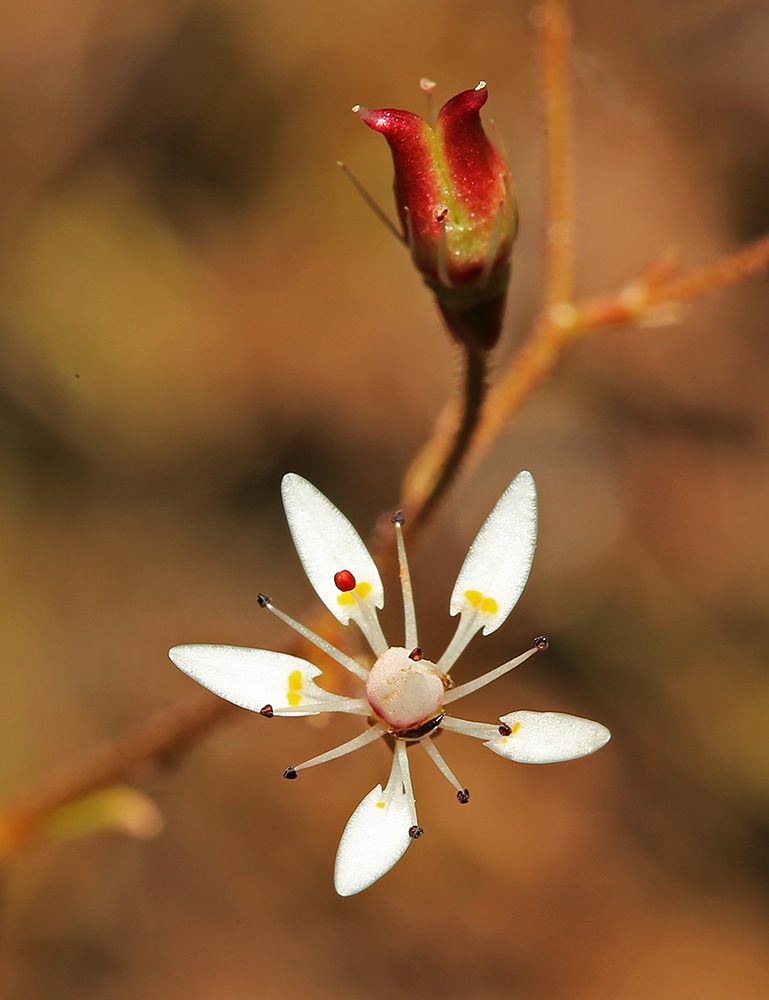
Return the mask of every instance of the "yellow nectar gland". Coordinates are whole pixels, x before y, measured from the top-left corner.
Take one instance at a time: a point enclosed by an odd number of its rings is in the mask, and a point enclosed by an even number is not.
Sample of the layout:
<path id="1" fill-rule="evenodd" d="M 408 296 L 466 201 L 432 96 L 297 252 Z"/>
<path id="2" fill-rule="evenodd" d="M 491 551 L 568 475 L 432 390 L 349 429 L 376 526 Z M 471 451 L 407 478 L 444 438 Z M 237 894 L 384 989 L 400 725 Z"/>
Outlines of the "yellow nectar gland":
<path id="1" fill-rule="evenodd" d="M 289 674 L 288 679 L 288 684 L 287 701 L 290 707 L 297 707 L 301 701 L 301 696 L 298 692 L 302 690 L 303 684 L 302 675 L 300 670 L 296 669 Z"/>
<path id="2" fill-rule="evenodd" d="M 365 599 L 367 595 L 371 592 L 372 588 L 371 584 L 365 581 L 359 581 L 353 590 L 361 599 Z M 356 601 L 353 592 L 344 592 L 337 595 L 337 600 L 340 605 L 355 605 Z"/>
<path id="3" fill-rule="evenodd" d="M 491 597 L 485 596 L 480 592 L 473 590 L 466 590 L 463 595 L 468 602 L 473 608 L 477 608 L 480 612 L 492 615 L 496 614 L 499 609 L 498 603 Z"/>

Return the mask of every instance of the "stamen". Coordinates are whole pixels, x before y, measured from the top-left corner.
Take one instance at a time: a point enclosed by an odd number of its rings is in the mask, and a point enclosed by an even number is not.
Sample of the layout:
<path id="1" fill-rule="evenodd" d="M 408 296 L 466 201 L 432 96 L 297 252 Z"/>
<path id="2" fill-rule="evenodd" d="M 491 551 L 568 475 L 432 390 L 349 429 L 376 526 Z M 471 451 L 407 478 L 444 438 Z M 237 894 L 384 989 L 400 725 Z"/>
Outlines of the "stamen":
<path id="1" fill-rule="evenodd" d="M 400 580 L 403 598 L 405 629 L 405 648 L 412 649 L 418 646 L 417 629 L 413 593 L 402 530 L 403 518 L 402 512 L 398 511 L 392 520 L 395 526 L 400 574 Z"/>
<path id="2" fill-rule="evenodd" d="M 295 777 L 298 772 L 327 762 L 355 751 L 382 737 L 387 730 L 384 726 L 377 725 L 370 728 L 351 740 L 327 752 L 310 759 L 289 769 L 295 771 L 291 777 Z"/>
<path id="3" fill-rule="evenodd" d="M 432 738 L 423 740 L 421 744 L 441 772 L 460 794 L 464 791 L 463 787 L 438 750 L 434 743 Z"/>
<path id="4" fill-rule="evenodd" d="M 437 250 L 437 265 L 438 277 L 442 285 L 448 288 L 453 288 L 449 275 L 448 268 L 448 254 L 446 230 L 446 224 L 447 210 L 443 210 L 436 218 L 440 225 L 439 239 Z"/>
<path id="5" fill-rule="evenodd" d="M 267 718 L 272 718 L 274 715 L 274 711 L 272 705 L 266 704 L 261 710 L 260 708 L 259 714 Z"/>
<path id="6" fill-rule="evenodd" d="M 415 798 L 412 785 L 406 744 L 398 740 L 395 747 L 395 753 L 401 775 L 404 791 L 409 804 L 413 825 L 418 827 Z"/>
<path id="7" fill-rule="evenodd" d="M 492 270 L 496 262 L 496 258 L 501 239 L 505 210 L 504 202 L 500 202 L 498 206 L 492 231 L 486 253 L 486 257 L 483 268 L 479 276 L 477 283 L 479 288 L 485 288 L 487 284 Z"/>
<path id="8" fill-rule="evenodd" d="M 486 741 L 493 739 L 499 734 L 496 726 L 488 724 L 459 719 L 459 718 L 445 716 L 442 723 L 442 728 Z"/>
<path id="9" fill-rule="evenodd" d="M 444 703 L 449 703 L 465 696 L 485 686 L 522 663 L 539 650 L 539 646 L 535 646 L 519 656 L 475 679 L 451 690 L 445 695 Z"/>
<path id="10" fill-rule="evenodd" d="M 283 777 L 287 779 L 296 779 L 298 776 L 296 770 L 293 766 L 288 766 L 284 772 Z"/>
<path id="11" fill-rule="evenodd" d="M 509 162 L 503 137 L 494 119 L 489 119 L 488 123 L 493 134 L 494 140 L 494 144 L 501 157 L 505 162 Z M 507 200 L 508 204 L 513 203 L 510 186 L 506 177 L 505 182 Z"/>
<path id="12" fill-rule="evenodd" d="M 360 616 L 354 616 L 353 619 L 360 628 L 376 656 L 382 656 L 387 650 L 389 646 L 383 633 L 375 610 L 370 607 L 360 595 L 354 590 L 350 592 L 354 598 L 360 612 Z"/>
<path id="13" fill-rule="evenodd" d="M 404 212 L 406 220 L 406 241 L 412 258 L 416 263 L 416 243 L 412 217 L 407 205 L 404 208 Z"/>
<path id="14" fill-rule="evenodd" d="M 436 668 L 447 675 L 454 664 L 483 624 L 480 618 L 479 606 L 464 610 L 460 613 L 460 617 L 456 632 L 444 653 L 436 663 Z"/>
<path id="15" fill-rule="evenodd" d="M 436 121 L 437 116 L 433 92 L 436 86 L 436 82 L 426 77 L 420 78 L 420 87 L 426 95 L 427 105 L 427 121 L 434 130 Z"/>
<path id="16" fill-rule="evenodd" d="M 423 660 L 423 650 L 419 647 L 415 647 L 408 655 L 410 660 L 417 662 Z"/>
<path id="17" fill-rule="evenodd" d="M 506 723 L 501 723 L 498 729 L 500 735 L 505 736 L 510 736 L 512 733 L 512 728 Z"/>
<path id="18" fill-rule="evenodd" d="M 305 626 L 278 609 L 271 603 L 270 599 L 266 598 L 267 603 L 262 603 L 261 599 L 266 595 L 259 595 L 258 601 L 262 607 L 266 607 L 286 624 L 349 671 L 365 682 L 368 675 L 368 670 L 351 657 L 338 649 Z"/>
<path id="19" fill-rule="evenodd" d="M 391 770 L 389 778 L 383 794 L 387 796 L 398 790 L 402 789 L 403 784 L 398 754 L 393 753 L 393 758 L 391 766 Z"/>
<path id="20" fill-rule="evenodd" d="M 305 701 L 296 706 L 290 706 L 272 709 L 274 716 L 288 717 L 303 716 L 335 712 L 367 716 L 371 714 L 371 706 L 366 699 L 343 698 L 343 700 L 323 701 Z"/>
<path id="21" fill-rule="evenodd" d="M 417 825 L 412 825 L 409 829 L 408 833 L 410 838 L 414 840 L 419 839 L 424 833 L 424 829 Z"/>
<path id="22" fill-rule="evenodd" d="M 365 202 L 374 213 L 392 234 L 402 243 L 406 242 L 403 236 L 385 213 L 345 163 L 337 160 L 337 165 L 341 168 Z M 359 105 L 352 109 L 357 112 Z"/>

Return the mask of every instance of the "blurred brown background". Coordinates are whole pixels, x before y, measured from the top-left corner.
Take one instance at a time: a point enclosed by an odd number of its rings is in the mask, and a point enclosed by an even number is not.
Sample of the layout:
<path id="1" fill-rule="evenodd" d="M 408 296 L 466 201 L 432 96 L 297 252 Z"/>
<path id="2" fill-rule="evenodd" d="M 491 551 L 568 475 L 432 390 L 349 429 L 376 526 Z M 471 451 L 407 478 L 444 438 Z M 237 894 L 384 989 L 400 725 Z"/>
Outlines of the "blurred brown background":
<path id="1" fill-rule="evenodd" d="M 254 604 L 261 588 L 296 615 L 313 603 L 282 518 L 277 487 L 287 469 L 309 476 L 365 531 L 398 499 L 398 481 L 452 386 L 456 358 L 404 253 L 361 203 L 334 164 L 344 158 L 388 209 L 391 178 L 387 147 L 348 111 L 354 103 L 422 109 L 421 75 L 438 80 L 440 101 L 484 78 L 520 193 L 522 223 L 503 356 L 508 356 L 536 312 L 541 275 L 541 161 L 535 57 L 527 2 L 271 0 L 5 0 L 0 35 L 0 524 L 4 634 L 0 773 L 7 798 L 194 689 L 164 655 L 175 642 L 208 641 L 282 647 L 287 632 Z M 282 769 L 352 736 L 354 720 L 268 722 L 244 713 L 147 786 L 165 812 L 166 832 L 149 844 L 114 835 L 32 850 L 8 874 L 2 923 L 3 996 L 20 1000 L 314 998 L 383 1000 L 430 995 L 467 1000 L 715 1000 L 769 996 L 769 646 L 768 287 L 765 278 L 696 305 L 680 327 L 605 334 L 576 345 L 472 480 L 455 492 L 441 522 L 412 559 L 425 650 L 435 656 L 452 632 L 447 599 L 466 546 L 501 489 L 521 467 L 533 471 L 541 493 L 541 540 L 532 579 L 518 610 L 500 633 L 474 642 L 463 663 L 468 676 L 525 648 L 536 633 L 550 636 L 551 650 L 467 703 L 473 719 L 527 707 L 583 714 L 609 724 L 615 740 L 595 758 L 543 768 L 512 765 L 449 733 L 443 751 L 474 797 L 466 810 L 421 753 L 413 756 L 423 838 L 385 879 L 357 898 L 340 900 L 331 887 L 335 845 L 352 808 L 388 771 L 386 748 L 378 746 L 285 784 Z M 698 265 L 769 229 L 769 10 L 761 0 L 578 1 L 575 13 L 580 290 L 587 294 L 616 288 L 672 243 Z M 385 624 L 399 635 L 398 602 L 391 593 Z"/>

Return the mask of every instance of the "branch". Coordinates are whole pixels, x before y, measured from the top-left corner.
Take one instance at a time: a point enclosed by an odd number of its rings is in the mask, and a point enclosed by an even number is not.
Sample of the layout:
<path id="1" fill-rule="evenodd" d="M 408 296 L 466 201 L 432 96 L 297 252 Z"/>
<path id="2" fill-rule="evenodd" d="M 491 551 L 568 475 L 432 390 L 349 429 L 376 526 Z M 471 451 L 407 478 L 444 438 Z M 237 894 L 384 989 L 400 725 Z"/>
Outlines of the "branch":
<path id="1" fill-rule="evenodd" d="M 571 47 L 572 32 L 567 0 L 546 0 L 536 10 L 533 19 L 538 30 L 543 82 L 543 124 L 545 137 L 546 189 L 546 214 L 545 231 L 546 255 L 545 306 L 552 306 L 562 302 L 570 302 L 573 296 L 574 268 L 574 234 L 572 126 Z"/>
<path id="2" fill-rule="evenodd" d="M 95 751 L 88 760 L 51 779 L 42 789 L 6 806 L 0 815 L 0 857 L 6 857 L 24 847 L 50 815 L 59 808 L 101 788 L 123 781 L 136 780 L 138 770 L 169 762 L 180 755 L 217 725 L 236 716 L 239 710 L 230 703 L 204 692 L 153 715 L 120 738 Z"/>

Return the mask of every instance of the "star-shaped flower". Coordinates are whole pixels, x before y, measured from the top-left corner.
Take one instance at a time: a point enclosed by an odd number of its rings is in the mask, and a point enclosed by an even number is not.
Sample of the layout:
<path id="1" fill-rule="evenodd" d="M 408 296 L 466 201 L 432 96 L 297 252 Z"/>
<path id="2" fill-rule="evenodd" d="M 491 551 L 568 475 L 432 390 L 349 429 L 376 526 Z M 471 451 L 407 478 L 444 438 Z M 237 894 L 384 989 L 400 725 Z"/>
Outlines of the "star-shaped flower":
<path id="1" fill-rule="evenodd" d="M 536 639 L 531 649 L 474 680 L 455 686 L 450 674 L 457 660 L 477 631 L 490 634 L 504 623 L 520 596 L 529 575 L 536 543 L 536 491 L 531 474 L 522 471 L 503 493 L 470 547 L 451 595 L 450 614 L 460 616 L 456 633 L 436 663 L 425 658 L 418 643 L 416 620 L 400 512 L 394 516 L 405 617 L 405 645 L 389 646 L 376 615 L 385 602 L 380 574 L 363 541 L 343 514 L 309 482 L 294 473 L 285 476 L 282 485 L 283 502 L 294 543 L 310 582 L 325 605 L 343 626 L 355 621 L 377 657 L 370 668 L 335 647 L 276 608 L 264 593 L 258 601 L 365 684 L 360 698 L 330 693 L 314 684 L 321 670 L 306 660 L 280 652 L 222 645 L 183 645 L 172 648 L 169 655 L 180 669 L 221 697 L 264 716 L 303 716 L 329 712 L 353 713 L 369 720 L 367 729 L 347 743 L 286 770 L 284 776 L 293 779 L 301 771 L 344 755 L 386 736 L 394 748 L 392 769 L 386 786 L 377 785 L 357 807 L 343 832 L 335 863 L 335 888 L 344 897 L 360 892 L 388 872 L 423 831 L 418 823 L 407 750 L 419 743 L 455 789 L 459 803 L 468 803 L 469 793 L 444 760 L 434 740 L 442 729 L 473 736 L 498 755 L 523 763 L 550 763 L 572 760 L 594 752 L 608 741 L 611 733 L 599 723 L 563 714 L 521 710 L 501 716 L 498 725 L 464 720 L 449 714 L 454 702 L 498 678 L 547 646 L 545 638 Z"/>

